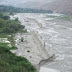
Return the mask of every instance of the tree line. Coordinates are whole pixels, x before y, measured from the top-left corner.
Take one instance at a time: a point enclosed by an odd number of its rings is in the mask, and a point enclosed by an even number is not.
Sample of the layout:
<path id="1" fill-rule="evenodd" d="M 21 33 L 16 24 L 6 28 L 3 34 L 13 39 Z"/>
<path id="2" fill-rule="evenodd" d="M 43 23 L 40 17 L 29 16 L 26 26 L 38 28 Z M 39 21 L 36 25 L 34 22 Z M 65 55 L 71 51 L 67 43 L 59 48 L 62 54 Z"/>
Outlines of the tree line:
<path id="1" fill-rule="evenodd" d="M 4 13 L 0 13 L 0 33 L 15 33 L 19 31 L 24 29 L 26 27 L 22 25 L 21 25 L 17 18 L 15 20 L 11 20 L 10 21 L 9 16 L 5 15 L 2 14 Z"/>
<path id="2" fill-rule="evenodd" d="M 20 8 L 9 6 L 0 5 L 0 12 L 8 12 L 21 13 L 53 13 L 53 11 L 49 10 L 37 9 L 24 8 Z"/>

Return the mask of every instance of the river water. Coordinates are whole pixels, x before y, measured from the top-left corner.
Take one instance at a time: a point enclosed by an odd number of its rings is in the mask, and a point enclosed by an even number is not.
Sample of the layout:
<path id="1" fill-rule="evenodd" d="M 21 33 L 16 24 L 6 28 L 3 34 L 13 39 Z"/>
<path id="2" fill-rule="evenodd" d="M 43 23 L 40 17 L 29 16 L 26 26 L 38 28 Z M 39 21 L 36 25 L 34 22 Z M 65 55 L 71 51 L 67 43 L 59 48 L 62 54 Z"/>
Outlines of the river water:
<path id="1" fill-rule="evenodd" d="M 40 68 L 40 72 L 72 72 L 72 22 L 69 21 L 59 20 L 56 18 L 62 15 L 60 14 L 38 14 L 34 13 L 36 14 L 31 14 L 27 13 L 27 14 L 20 13 L 19 15 L 18 13 L 19 18 L 21 21 L 23 25 L 25 25 L 28 31 L 38 31 L 42 36 L 44 40 L 47 47 L 48 48 L 53 52 L 54 52 L 54 53 L 56 57 L 55 59 L 49 62 L 48 62 L 42 66 Z M 40 26 L 37 25 L 40 24 Z M 41 26 L 42 24 L 42 28 Z M 52 16 L 54 17 L 51 17 Z"/>

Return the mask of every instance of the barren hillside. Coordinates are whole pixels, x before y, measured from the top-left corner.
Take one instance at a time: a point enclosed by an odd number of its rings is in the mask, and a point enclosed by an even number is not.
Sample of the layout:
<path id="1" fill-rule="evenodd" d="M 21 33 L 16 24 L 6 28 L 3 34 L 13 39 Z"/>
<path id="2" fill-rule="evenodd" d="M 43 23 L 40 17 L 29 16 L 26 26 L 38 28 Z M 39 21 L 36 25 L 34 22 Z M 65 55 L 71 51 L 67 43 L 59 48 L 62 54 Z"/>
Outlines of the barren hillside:
<path id="1" fill-rule="evenodd" d="M 33 8 L 42 9 L 53 10 L 54 12 L 65 13 L 72 13 L 72 0 L 54 0 L 50 1 L 46 0 L 48 1 L 43 0 L 41 1 L 30 1 L 20 5 L 20 7 Z"/>

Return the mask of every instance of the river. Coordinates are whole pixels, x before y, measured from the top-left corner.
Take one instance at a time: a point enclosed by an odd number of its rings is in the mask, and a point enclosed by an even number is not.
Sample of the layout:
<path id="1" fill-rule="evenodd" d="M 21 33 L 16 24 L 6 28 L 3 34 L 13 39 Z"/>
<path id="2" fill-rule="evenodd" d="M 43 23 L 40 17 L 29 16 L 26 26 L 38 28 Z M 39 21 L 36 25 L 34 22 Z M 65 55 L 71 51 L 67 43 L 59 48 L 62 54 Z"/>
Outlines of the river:
<path id="1" fill-rule="evenodd" d="M 17 15 L 21 21 L 24 26 L 25 24 L 26 29 L 29 31 L 38 31 L 43 38 L 45 42 L 45 44 L 47 47 L 48 48 L 53 52 L 54 52 L 56 58 L 55 59 L 51 61 L 46 63 L 40 67 L 40 72 L 72 72 L 72 22 L 69 21 L 59 20 L 56 18 L 62 15 L 60 14 L 38 14 L 34 13 L 36 14 L 32 13 L 33 14 L 27 13 L 20 13 Z"/>

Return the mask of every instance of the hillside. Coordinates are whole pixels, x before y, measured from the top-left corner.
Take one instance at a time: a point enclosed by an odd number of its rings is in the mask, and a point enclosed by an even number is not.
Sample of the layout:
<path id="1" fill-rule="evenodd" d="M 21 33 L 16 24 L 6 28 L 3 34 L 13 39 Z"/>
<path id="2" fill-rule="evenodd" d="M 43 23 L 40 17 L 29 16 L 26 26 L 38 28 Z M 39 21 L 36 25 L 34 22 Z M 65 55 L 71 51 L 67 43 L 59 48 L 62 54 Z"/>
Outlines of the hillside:
<path id="1" fill-rule="evenodd" d="M 40 9 L 41 7 L 42 6 L 47 3 L 48 4 L 56 0 L 45 0 L 47 1 L 43 0 L 31 0 L 26 2 L 25 2 L 21 4 L 19 4 L 19 7 L 26 8 L 35 8 Z"/>
<path id="2" fill-rule="evenodd" d="M 46 0 L 48 1 L 43 0 L 42 1 L 38 1 L 34 2 L 36 1 L 30 1 L 22 4 L 19 6 L 23 8 L 24 7 L 28 8 L 27 7 L 31 8 L 42 9 L 51 10 L 55 12 L 64 13 L 66 14 L 69 13 L 71 14 L 72 12 L 72 0 L 51 0 L 53 1 Z"/>
<path id="3" fill-rule="evenodd" d="M 41 6 L 41 8 L 53 10 L 54 12 L 65 13 L 72 13 L 72 0 L 63 0 L 65 1 L 61 0 L 60 0 L 53 2 L 49 4 L 45 4 Z"/>
<path id="4" fill-rule="evenodd" d="M 56 1 L 54 0 L 0 0 L 0 5 L 5 5 L 18 6 L 22 6 L 20 7 L 24 6 L 22 7 L 28 7 L 26 8 L 38 6 L 41 4 L 45 3 L 49 3 L 53 1 Z"/>
<path id="5" fill-rule="evenodd" d="M 72 14 L 72 0 L 20 0 L 22 1 L 16 0 L 11 1 L 13 0 L 1 0 L 0 3 L 0 5 L 9 5 L 22 8 L 29 8 L 34 9 L 38 9 L 51 10 L 55 12 L 61 13 L 70 14 L 68 13 Z"/>

